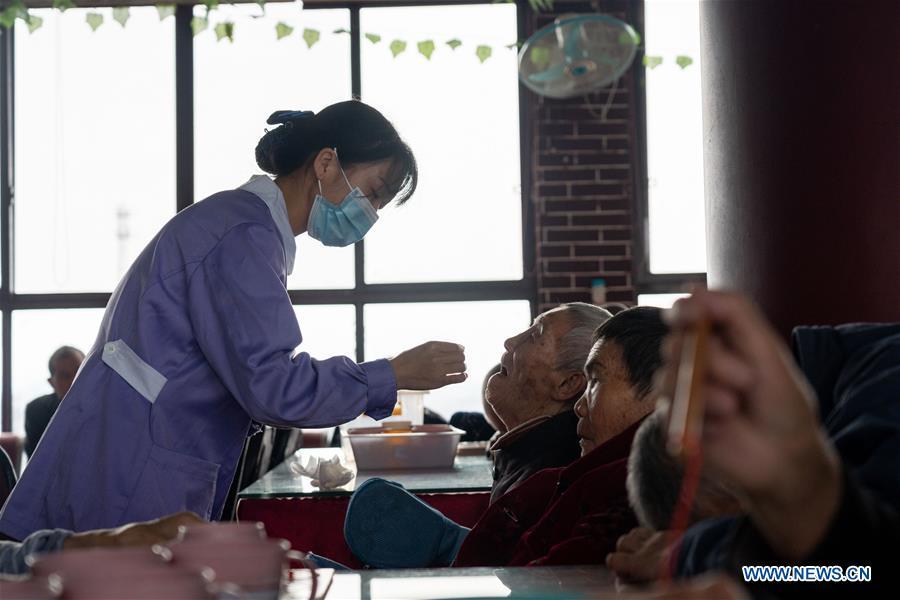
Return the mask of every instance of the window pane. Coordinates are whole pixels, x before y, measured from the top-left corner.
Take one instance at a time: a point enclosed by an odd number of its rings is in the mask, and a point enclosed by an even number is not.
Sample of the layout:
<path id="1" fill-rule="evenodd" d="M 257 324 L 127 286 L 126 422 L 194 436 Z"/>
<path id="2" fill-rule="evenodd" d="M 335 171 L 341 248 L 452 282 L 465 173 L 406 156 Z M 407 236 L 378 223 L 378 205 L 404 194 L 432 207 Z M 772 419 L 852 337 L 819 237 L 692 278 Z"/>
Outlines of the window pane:
<path id="1" fill-rule="evenodd" d="M 13 402 L 12 423 L 14 432 L 24 435 L 24 417 L 26 404 L 36 398 L 53 392 L 48 382 L 48 361 L 55 349 L 65 345 L 73 346 L 87 353 L 97 337 L 104 309 L 55 309 L 51 310 L 21 310 L 13 312 L 12 331 L 12 388 Z"/>
<path id="2" fill-rule="evenodd" d="M 518 94 L 516 51 L 505 46 L 517 40 L 516 11 L 514 4 L 489 4 L 485 5 L 363 9 L 361 13 L 362 32 L 382 35 L 381 43 L 362 42 L 362 97 L 392 120 L 416 154 L 420 172 L 419 189 L 406 207 L 382 210 L 382 218 L 366 238 L 366 281 L 372 283 L 511 279 L 522 277 L 522 245 Z M 423 22 L 436 47 L 429 61 L 416 50 Z M 395 39 L 407 40 L 408 48 L 395 59 L 387 46 Z M 475 53 L 479 43 L 492 46 L 493 55 L 481 65 Z M 452 51 L 444 42 L 459 37 L 463 45 Z"/>
<path id="3" fill-rule="evenodd" d="M 647 55 L 663 57 L 663 63 L 646 71 L 647 160 L 648 165 L 650 268 L 653 273 L 706 272 L 706 258 L 702 144 L 699 17 L 699 0 L 645 0 L 645 38 Z M 676 62 L 679 56 L 689 57 L 694 62 L 683 69 Z"/>
<path id="4" fill-rule="evenodd" d="M 643 306 L 652 306 L 662 308 L 671 308 L 674 303 L 679 299 L 690 295 L 686 293 L 662 293 L 660 294 L 638 294 L 638 305 Z"/>
<path id="5" fill-rule="evenodd" d="M 450 341 L 465 346 L 468 380 L 460 384 L 452 385 L 431 392 L 426 398 L 426 406 L 448 418 L 456 411 L 481 411 L 481 384 L 489 369 L 498 363 L 503 353 L 503 342 L 512 335 L 528 327 L 531 321 L 529 302 L 517 301 L 500 301 L 384 304 L 365 305 L 365 355 L 367 360 L 388 357 L 431 340 Z"/>
<path id="6" fill-rule="evenodd" d="M 30 34 L 22 21 L 17 21 L 15 38 L 16 214 L 16 287 L 18 292 L 60 292 L 111 291 L 143 247 L 175 212 L 174 18 L 160 22 L 155 7 L 133 8 L 126 29 L 113 22 L 92 32 L 85 22 L 85 9 L 31 11 L 44 20 L 43 27 Z"/>
<path id="7" fill-rule="evenodd" d="M 204 31 L 195 37 L 195 198 L 200 199 L 219 191 L 236 188 L 260 171 L 255 162 L 255 147 L 265 131 L 267 117 L 276 110 L 287 109 L 320 111 L 325 106 L 351 98 L 350 36 L 331 33 L 337 29 L 349 29 L 349 12 L 345 10 L 301 10 L 297 3 L 268 3 L 264 15 L 258 5 L 218 6 L 210 28 L 218 21 L 232 20 L 236 23 L 233 44 L 225 40 L 217 42 L 213 30 Z M 327 248 L 303 234 L 299 239 L 294 272 L 287 284 L 291 289 L 351 288 L 354 284 L 354 248 Z M 321 39 L 310 49 L 300 36 L 305 28 L 321 31 Z M 276 25 L 283 22 L 295 28 L 293 34 L 279 41 L 276 36 Z M 206 7 L 196 6 L 194 14 L 205 15 Z"/>
<path id="8" fill-rule="evenodd" d="M 355 308 L 351 305 L 295 305 L 294 309 L 299 323 L 303 339 L 301 345 L 296 349 L 306 352 L 315 358 L 322 359 L 338 356 L 346 356 L 354 360 L 356 355 L 356 340 L 355 335 L 356 325 Z"/>

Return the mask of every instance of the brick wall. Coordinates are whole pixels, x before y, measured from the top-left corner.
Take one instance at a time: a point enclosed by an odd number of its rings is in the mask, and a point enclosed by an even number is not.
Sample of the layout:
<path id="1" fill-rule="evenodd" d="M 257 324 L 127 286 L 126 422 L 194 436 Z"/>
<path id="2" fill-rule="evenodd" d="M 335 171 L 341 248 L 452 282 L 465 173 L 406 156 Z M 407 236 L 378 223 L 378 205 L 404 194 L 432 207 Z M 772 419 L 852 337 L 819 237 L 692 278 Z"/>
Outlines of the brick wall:
<path id="1" fill-rule="evenodd" d="M 633 238 L 632 203 L 635 152 L 632 97 L 632 78 L 629 72 L 620 81 L 605 119 L 600 118 L 610 92 L 606 89 L 590 96 L 561 100 L 540 97 L 530 92 L 531 154 L 531 199 L 534 205 L 538 310 L 543 311 L 561 302 L 590 301 L 591 280 L 602 276 L 607 282 L 607 301 L 633 303 L 636 297 L 631 275 Z M 552 21 L 559 14 L 593 12 L 592 3 L 556 1 L 554 13 L 531 14 L 528 26 L 532 32 Z M 626 20 L 622 2 L 598 2 L 601 12 Z"/>

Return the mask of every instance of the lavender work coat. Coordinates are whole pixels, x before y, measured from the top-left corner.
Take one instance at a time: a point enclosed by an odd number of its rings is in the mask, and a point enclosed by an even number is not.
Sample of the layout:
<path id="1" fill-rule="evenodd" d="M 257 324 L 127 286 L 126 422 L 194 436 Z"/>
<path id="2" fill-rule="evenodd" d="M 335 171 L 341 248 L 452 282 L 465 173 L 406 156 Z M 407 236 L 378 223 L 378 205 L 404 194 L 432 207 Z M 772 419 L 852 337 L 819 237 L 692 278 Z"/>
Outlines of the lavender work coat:
<path id="1" fill-rule="evenodd" d="M 96 340 L 15 489 L 0 513 L 0 532 L 19 540 L 40 529 L 88 530 L 155 518 L 186 509 L 211 520 L 221 513 L 251 422 L 294 427 L 326 427 L 349 421 L 364 412 L 377 419 L 389 415 L 396 400 L 396 380 L 386 359 L 358 364 L 344 356 L 320 360 L 294 351 L 303 339 L 285 286 L 296 248 L 282 193 L 269 177 L 255 177 L 242 188 L 213 195 L 174 216 L 142 252 L 111 296 Z"/>

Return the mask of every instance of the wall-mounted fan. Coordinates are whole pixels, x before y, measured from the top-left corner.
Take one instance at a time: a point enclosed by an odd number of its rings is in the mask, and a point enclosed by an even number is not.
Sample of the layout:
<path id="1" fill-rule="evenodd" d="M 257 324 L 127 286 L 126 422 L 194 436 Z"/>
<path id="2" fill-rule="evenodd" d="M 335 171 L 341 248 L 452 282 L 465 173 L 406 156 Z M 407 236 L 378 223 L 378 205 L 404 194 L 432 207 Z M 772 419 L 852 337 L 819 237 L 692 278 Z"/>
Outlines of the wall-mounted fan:
<path id="1" fill-rule="evenodd" d="M 629 68 L 635 56 L 640 39 L 636 31 L 629 24 L 610 16 L 598 14 L 560 16 L 553 23 L 540 29 L 525 42 L 519 53 L 519 77 L 524 85 L 540 95 L 555 98 L 567 98 L 585 94 L 613 83 Z"/>

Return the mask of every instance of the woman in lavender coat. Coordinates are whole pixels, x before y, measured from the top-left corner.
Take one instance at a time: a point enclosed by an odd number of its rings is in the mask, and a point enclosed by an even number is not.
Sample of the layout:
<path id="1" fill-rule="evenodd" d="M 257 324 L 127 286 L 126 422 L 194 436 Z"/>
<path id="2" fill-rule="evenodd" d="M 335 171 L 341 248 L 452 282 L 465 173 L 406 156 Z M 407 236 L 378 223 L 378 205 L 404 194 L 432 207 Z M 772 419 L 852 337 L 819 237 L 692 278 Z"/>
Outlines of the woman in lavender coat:
<path id="1" fill-rule="evenodd" d="M 92 530 L 152 519 L 187 509 L 206 519 L 218 519 L 252 422 L 291 427 L 323 427 L 341 424 L 365 413 L 377 419 L 390 415 L 398 389 L 432 389 L 466 379 L 463 347 L 448 342 L 429 342 L 392 358 L 357 363 L 343 356 L 320 360 L 295 350 L 303 339 L 285 284 L 294 264 L 295 237 L 305 232 L 328 246 L 344 246 L 360 240 L 377 219 L 377 210 L 390 202 L 405 203 L 416 189 L 417 169 L 413 153 L 379 111 L 354 100 L 329 106 L 319 113 L 278 111 L 268 121 L 277 127 L 267 132 L 255 149 L 258 166 L 275 177 L 257 176 L 238 189 L 217 193 L 181 212 L 168 222 L 141 253 L 111 296 L 97 339 L 0 516 L 0 533 L 19 541 L 39 529 Z"/>

